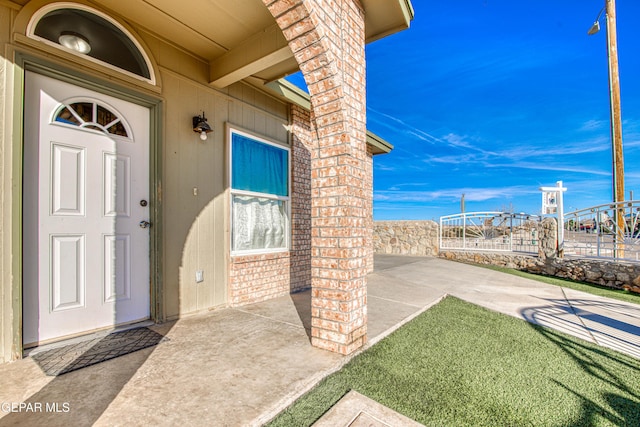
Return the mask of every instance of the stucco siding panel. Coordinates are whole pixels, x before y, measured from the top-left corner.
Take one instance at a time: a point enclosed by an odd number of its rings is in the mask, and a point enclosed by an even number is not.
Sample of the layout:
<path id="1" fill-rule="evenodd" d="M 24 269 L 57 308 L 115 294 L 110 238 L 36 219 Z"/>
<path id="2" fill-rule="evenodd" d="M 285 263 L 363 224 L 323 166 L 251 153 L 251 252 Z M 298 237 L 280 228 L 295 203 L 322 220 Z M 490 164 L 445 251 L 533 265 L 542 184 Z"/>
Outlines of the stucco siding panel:
<path id="1" fill-rule="evenodd" d="M 165 309 L 167 318 L 173 318 L 227 304 L 227 253 L 229 234 L 226 227 L 228 204 L 226 200 L 227 171 L 225 123 L 229 122 L 248 130 L 287 144 L 286 117 L 286 104 L 273 102 L 271 98 L 244 84 L 234 85 L 227 95 L 167 70 L 162 75 L 165 104 L 165 122 L 174 124 L 165 129 L 163 192 L 164 220 L 163 232 L 165 248 L 164 282 L 166 299 Z M 192 116 L 202 114 L 203 110 L 213 131 L 206 141 L 201 141 L 198 134 L 193 132 L 190 125 Z M 203 282 L 196 283 L 196 273 L 200 269 L 203 273 Z"/>

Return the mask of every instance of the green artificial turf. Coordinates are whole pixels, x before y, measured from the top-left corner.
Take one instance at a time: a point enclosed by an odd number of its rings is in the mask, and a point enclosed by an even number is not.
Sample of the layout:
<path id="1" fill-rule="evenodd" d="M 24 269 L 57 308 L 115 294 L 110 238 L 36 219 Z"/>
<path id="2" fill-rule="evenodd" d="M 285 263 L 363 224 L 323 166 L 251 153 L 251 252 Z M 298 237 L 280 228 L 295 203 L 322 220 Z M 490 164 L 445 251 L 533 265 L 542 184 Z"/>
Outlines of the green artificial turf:
<path id="1" fill-rule="evenodd" d="M 348 363 L 343 369 L 327 378 L 272 421 L 271 426 L 309 426 L 320 417 L 347 392 L 353 389 L 427 426 L 561 426 L 640 425 L 640 362 L 633 358 L 521 320 L 487 310 L 452 297 L 448 297 Z"/>
<path id="2" fill-rule="evenodd" d="M 615 299 L 636 304 L 640 304 L 640 294 L 638 294 L 624 290 L 619 290 L 593 284 L 554 277 L 535 274 L 509 268 L 490 265 L 473 264 L 478 266 L 518 276 L 535 280 L 549 284 L 568 288 L 589 293 L 596 295 Z"/>

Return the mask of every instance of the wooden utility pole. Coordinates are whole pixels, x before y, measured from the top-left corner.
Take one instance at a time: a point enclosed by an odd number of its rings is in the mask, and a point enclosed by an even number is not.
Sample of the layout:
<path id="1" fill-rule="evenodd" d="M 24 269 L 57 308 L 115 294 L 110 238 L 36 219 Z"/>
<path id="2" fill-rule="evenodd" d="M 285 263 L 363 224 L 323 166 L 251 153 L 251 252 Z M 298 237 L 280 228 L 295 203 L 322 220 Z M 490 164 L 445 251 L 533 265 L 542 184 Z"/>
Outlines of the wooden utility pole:
<path id="1" fill-rule="evenodd" d="M 607 38 L 607 46 L 609 70 L 610 100 L 611 138 L 612 142 L 613 162 L 613 186 L 614 202 L 624 201 L 624 166 L 622 140 L 622 130 L 621 107 L 619 74 L 618 61 L 616 19 L 615 0 L 606 0 Z"/>
<path id="2" fill-rule="evenodd" d="M 618 61 L 617 40 L 615 0 L 605 0 L 608 63 L 609 71 L 610 113 L 612 150 L 613 202 L 618 203 L 623 202 L 625 198 L 624 177 L 624 167 L 622 133 L 621 103 Z M 624 210 L 623 205 L 616 205 L 617 240 L 619 245 L 623 242 L 625 225 Z M 621 253 L 617 254 L 618 257 L 623 256 L 623 250 L 621 247 Z"/>

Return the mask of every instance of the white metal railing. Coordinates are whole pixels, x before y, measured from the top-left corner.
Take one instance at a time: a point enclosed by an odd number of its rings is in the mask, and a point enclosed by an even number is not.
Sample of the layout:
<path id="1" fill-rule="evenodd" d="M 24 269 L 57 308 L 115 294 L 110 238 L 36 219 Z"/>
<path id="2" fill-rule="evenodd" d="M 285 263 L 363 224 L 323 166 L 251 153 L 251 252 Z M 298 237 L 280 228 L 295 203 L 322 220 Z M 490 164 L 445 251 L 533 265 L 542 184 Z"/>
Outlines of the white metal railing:
<path id="1" fill-rule="evenodd" d="M 634 261 L 640 261 L 640 201 L 634 200 L 595 206 L 564 214 L 564 255 L 569 256 L 598 257 Z"/>
<path id="2" fill-rule="evenodd" d="M 509 251 L 538 253 L 538 243 L 540 216 L 521 213 L 489 212 L 468 212 L 440 217 L 439 245 L 441 249 L 455 249 L 474 250 Z"/>

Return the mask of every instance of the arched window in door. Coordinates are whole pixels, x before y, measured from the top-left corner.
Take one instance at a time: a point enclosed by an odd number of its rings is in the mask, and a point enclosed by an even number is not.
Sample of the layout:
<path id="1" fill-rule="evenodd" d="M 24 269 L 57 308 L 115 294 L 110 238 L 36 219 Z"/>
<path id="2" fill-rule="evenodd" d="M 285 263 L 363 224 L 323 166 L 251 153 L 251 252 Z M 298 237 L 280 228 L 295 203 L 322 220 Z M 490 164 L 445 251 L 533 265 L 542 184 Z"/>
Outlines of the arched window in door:
<path id="1" fill-rule="evenodd" d="M 127 124 L 121 119 L 119 115 L 106 106 L 93 101 L 89 100 L 85 101 L 71 102 L 67 104 L 61 104 L 56 110 L 53 116 L 53 122 L 102 132 L 109 135 L 114 135 L 131 139 Z"/>

